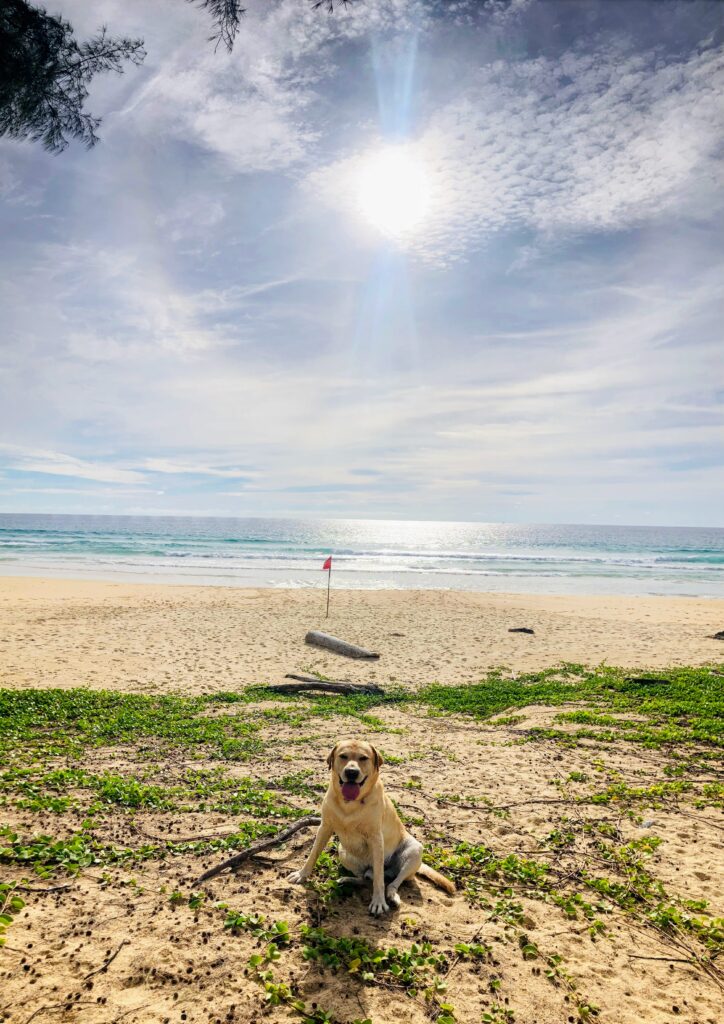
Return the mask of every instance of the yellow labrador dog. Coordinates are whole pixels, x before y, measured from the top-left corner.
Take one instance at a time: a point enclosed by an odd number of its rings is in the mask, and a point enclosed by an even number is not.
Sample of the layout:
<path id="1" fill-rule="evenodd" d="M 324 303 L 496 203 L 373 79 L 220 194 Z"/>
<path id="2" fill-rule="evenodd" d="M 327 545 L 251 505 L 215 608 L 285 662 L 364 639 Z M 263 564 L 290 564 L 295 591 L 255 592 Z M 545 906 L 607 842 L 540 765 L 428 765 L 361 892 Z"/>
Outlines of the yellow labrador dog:
<path id="1" fill-rule="evenodd" d="M 379 915 L 399 905 L 398 889 L 405 880 L 416 874 L 422 875 L 450 894 L 456 892 L 454 883 L 422 862 L 422 844 L 407 832 L 384 788 L 379 775 L 382 758 L 372 745 L 353 739 L 345 739 L 338 742 L 329 754 L 330 783 L 323 801 L 321 823 L 312 849 L 303 867 L 288 875 L 288 882 L 302 885 L 310 876 L 321 853 L 332 836 L 339 836 L 339 860 L 359 881 L 372 876 L 373 894 L 369 909 L 371 914 Z"/>

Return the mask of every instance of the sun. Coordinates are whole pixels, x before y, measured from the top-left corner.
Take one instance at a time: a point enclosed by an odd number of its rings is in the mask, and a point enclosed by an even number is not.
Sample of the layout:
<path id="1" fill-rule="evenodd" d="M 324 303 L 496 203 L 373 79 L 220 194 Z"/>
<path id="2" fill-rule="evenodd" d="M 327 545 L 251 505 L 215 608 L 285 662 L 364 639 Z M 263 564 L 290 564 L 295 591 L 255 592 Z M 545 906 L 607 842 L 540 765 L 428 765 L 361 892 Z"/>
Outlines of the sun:
<path id="1" fill-rule="evenodd" d="M 392 238 L 407 235 L 419 226 L 424 219 L 429 207 L 429 181 L 424 168 L 407 147 L 401 145 L 388 147 L 377 152 L 366 160 L 360 171 L 358 186 L 358 207 L 365 219 L 382 233 Z"/>

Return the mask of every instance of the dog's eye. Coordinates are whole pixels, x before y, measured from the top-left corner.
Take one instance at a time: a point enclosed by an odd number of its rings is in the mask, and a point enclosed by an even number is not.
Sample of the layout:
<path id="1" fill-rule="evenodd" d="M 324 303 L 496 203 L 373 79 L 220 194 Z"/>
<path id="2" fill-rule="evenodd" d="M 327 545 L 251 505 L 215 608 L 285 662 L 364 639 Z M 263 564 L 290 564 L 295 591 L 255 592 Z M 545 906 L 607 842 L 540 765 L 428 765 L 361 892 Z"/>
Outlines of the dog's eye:
<path id="1" fill-rule="evenodd" d="M 370 759 L 366 756 L 360 756 L 358 759 L 359 762 L 365 762 L 369 760 Z"/>
<path id="2" fill-rule="evenodd" d="M 339 755 L 341 760 L 348 760 L 348 755 L 344 754 L 341 754 Z"/>

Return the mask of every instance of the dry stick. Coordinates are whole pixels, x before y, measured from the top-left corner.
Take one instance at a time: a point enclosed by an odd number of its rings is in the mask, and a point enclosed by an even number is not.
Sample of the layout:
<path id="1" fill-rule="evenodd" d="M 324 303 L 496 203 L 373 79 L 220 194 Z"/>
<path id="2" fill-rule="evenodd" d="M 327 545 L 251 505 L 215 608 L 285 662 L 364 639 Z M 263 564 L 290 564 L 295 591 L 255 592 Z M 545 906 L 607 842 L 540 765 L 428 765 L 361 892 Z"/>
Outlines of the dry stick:
<path id="1" fill-rule="evenodd" d="M 457 965 L 461 959 L 461 954 L 457 953 L 451 962 L 450 965 L 443 976 L 446 980 Z M 478 927 L 470 939 L 468 944 L 472 944 L 479 939 L 484 928 L 486 922 Z"/>
<path id="2" fill-rule="evenodd" d="M 541 798 L 501 805 L 477 804 L 464 804 L 457 801 L 447 800 L 443 798 L 436 798 L 438 803 L 460 808 L 466 809 L 486 811 L 490 812 L 500 810 L 506 810 L 515 807 L 537 804 L 569 804 L 573 802 L 570 798 Z"/>
<path id="3" fill-rule="evenodd" d="M 652 956 L 646 956 L 627 953 L 626 955 L 632 959 L 636 959 L 668 962 L 681 963 L 685 963 L 690 966 L 695 965 L 696 961 L 697 960 L 693 959 Z"/>
<path id="4" fill-rule="evenodd" d="M 152 1004 L 143 1004 L 140 1006 L 130 1008 L 114 1018 L 112 1024 L 116 1024 L 131 1013 L 137 1012 L 150 1006 Z"/>
<path id="5" fill-rule="evenodd" d="M 124 939 L 117 948 L 106 960 L 102 965 L 84 976 L 84 980 L 88 980 L 95 975 L 106 970 L 119 954 L 123 947 L 130 944 L 130 940 Z"/>
<path id="6" fill-rule="evenodd" d="M 348 680 L 329 680 L 323 679 L 318 676 L 303 675 L 292 673 L 287 673 L 283 678 L 304 682 L 316 683 L 321 682 L 347 684 L 352 682 Z"/>
<path id="7" fill-rule="evenodd" d="M 653 924 L 653 931 L 662 945 L 668 945 L 680 952 L 686 953 L 689 959 L 686 961 L 693 967 L 698 967 L 717 985 L 720 990 L 724 992 L 724 985 L 722 981 L 722 972 L 714 963 L 703 960 L 699 953 L 679 937 L 678 929 L 673 933 L 666 931 L 660 926 Z M 629 926 L 633 927 L 644 935 L 651 936 L 649 928 L 643 922 L 629 919 Z"/>
<path id="8" fill-rule="evenodd" d="M 69 1005 L 67 1001 L 64 1002 L 42 1006 L 36 1009 L 26 1021 L 25 1024 L 29 1024 L 33 1020 L 40 1014 L 46 1012 L 56 1012 L 60 1010 L 64 1010 Z M 96 1006 L 95 1001 L 87 1000 L 73 1002 L 72 1007 L 75 1008 L 79 1006 Z"/>
<path id="9" fill-rule="evenodd" d="M 255 843 L 218 865 L 205 872 L 193 883 L 194 887 L 217 876 L 225 870 L 234 868 L 258 853 L 281 844 L 301 829 L 320 825 L 321 817 L 311 815 L 298 819 L 295 823 L 276 835 Z"/>
<path id="10" fill-rule="evenodd" d="M 201 841 L 208 839 L 221 838 L 226 838 L 238 834 L 237 831 L 216 832 L 203 835 L 179 837 L 169 835 L 164 837 L 153 835 L 145 831 L 133 823 L 132 827 L 137 833 L 149 839 L 163 843 L 181 843 Z"/>
<path id="11" fill-rule="evenodd" d="M 317 691 L 348 695 L 365 694 L 384 695 L 385 691 L 377 685 L 372 683 L 366 684 L 357 684 L 345 681 L 325 681 L 291 674 L 287 674 L 284 678 L 297 680 L 295 683 L 268 685 L 264 688 L 282 694 L 312 691 Z"/>
<path id="12" fill-rule="evenodd" d="M 704 824 L 717 830 L 724 831 L 724 826 L 718 824 L 710 819 L 692 814 L 677 807 L 678 813 L 689 818 L 698 823 Z"/>
<path id="13" fill-rule="evenodd" d="M 31 892 L 41 894 L 45 894 L 68 890 L 73 887 L 69 884 L 60 885 L 51 887 L 35 887 L 24 885 L 20 885 L 16 886 L 16 889 L 26 892 Z"/>

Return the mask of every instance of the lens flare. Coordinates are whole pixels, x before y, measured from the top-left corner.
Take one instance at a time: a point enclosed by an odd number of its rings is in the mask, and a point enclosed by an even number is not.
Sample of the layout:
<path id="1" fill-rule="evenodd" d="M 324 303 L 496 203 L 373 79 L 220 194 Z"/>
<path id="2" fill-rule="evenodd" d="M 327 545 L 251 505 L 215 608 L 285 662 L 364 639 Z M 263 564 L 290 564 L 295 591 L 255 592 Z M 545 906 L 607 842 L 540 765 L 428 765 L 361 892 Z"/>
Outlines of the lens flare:
<path id="1" fill-rule="evenodd" d="M 365 219 L 382 233 L 392 238 L 407 235 L 420 226 L 429 208 L 429 181 L 424 168 L 405 146 L 388 147 L 376 153 L 366 161 L 360 173 L 358 192 L 358 207 Z"/>

